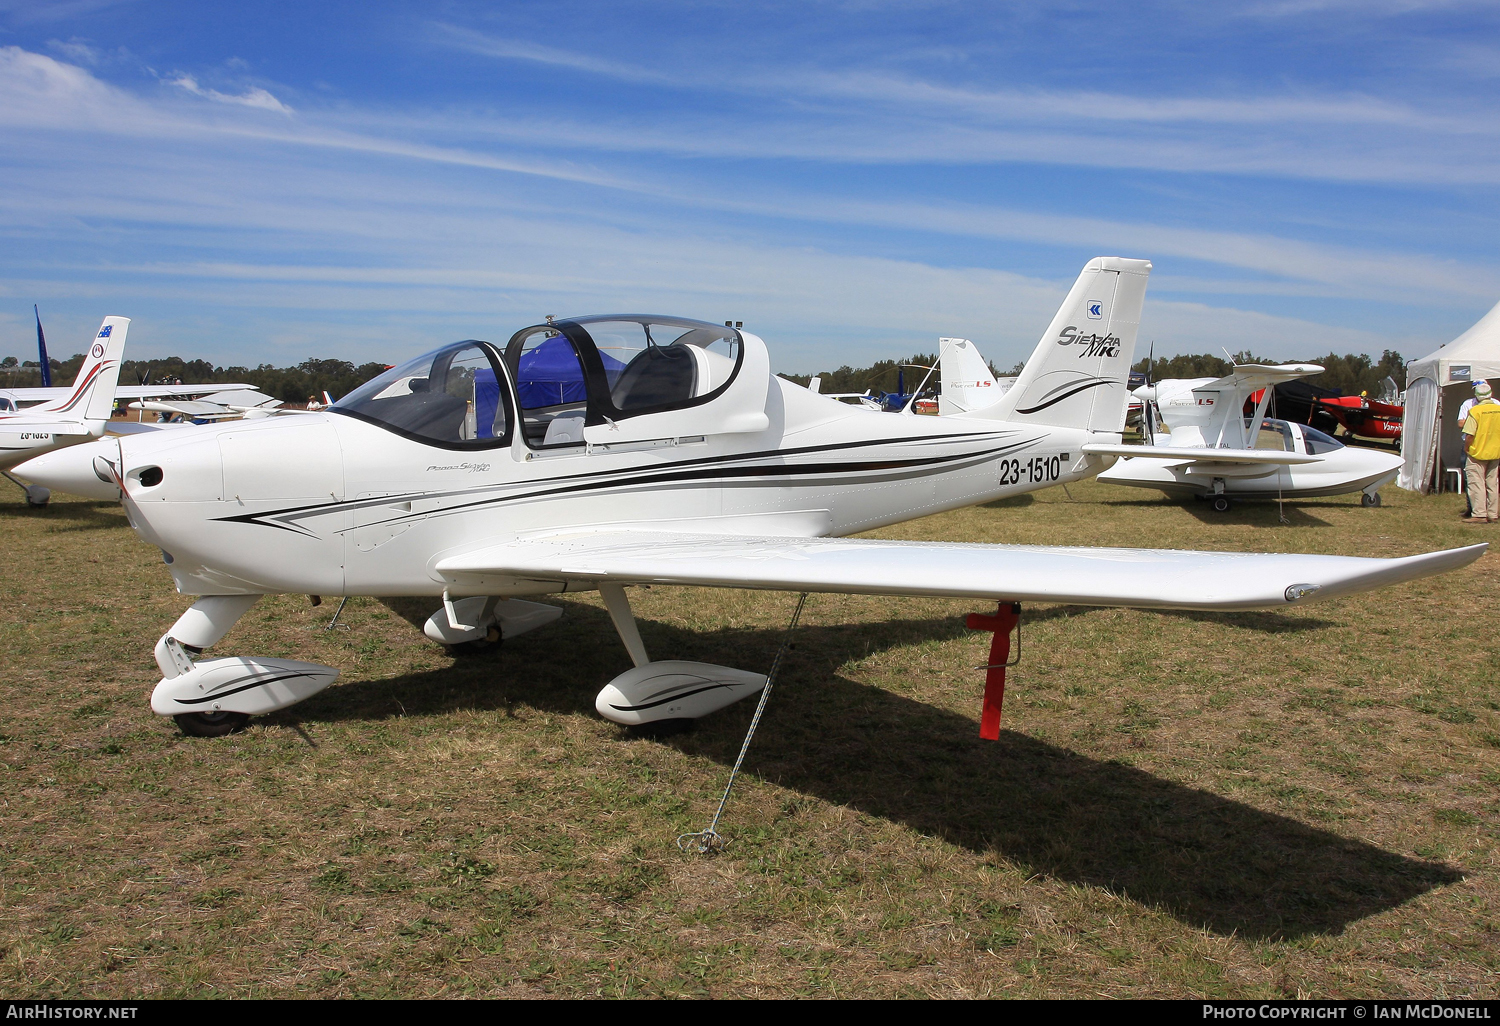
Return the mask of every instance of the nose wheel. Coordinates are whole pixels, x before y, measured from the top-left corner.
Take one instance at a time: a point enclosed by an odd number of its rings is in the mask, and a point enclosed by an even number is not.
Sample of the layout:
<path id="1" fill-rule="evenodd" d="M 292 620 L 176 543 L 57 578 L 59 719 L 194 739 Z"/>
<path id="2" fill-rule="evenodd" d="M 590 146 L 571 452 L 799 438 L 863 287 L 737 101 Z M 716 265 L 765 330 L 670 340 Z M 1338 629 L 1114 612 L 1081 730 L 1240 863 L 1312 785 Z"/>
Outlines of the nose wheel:
<path id="1" fill-rule="evenodd" d="M 27 507 L 35 509 L 43 508 L 48 505 L 50 498 L 50 490 L 39 485 L 27 484 L 15 478 L 8 473 L 0 471 L 0 475 L 2 475 L 24 491 Z"/>
<path id="2" fill-rule="evenodd" d="M 1212 501 L 1212 509 L 1217 512 L 1221 513 L 1226 512 L 1230 509 L 1231 504 L 1229 499 L 1223 496 L 1215 496 Z"/>
<path id="3" fill-rule="evenodd" d="M 250 718 L 248 714 L 225 711 L 219 711 L 210 713 L 191 713 L 174 715 L 173 719 L 185 735 L 197 737 L 221 737 L 244 730 Z"/>
<path id="4" fill-rule="evenodd" d="M 1362 493 L 1361 498 L 1361 505 L 1364 507 L 1378 507 L 1382 505 L 1381 496 L 1377 493 Z"/>

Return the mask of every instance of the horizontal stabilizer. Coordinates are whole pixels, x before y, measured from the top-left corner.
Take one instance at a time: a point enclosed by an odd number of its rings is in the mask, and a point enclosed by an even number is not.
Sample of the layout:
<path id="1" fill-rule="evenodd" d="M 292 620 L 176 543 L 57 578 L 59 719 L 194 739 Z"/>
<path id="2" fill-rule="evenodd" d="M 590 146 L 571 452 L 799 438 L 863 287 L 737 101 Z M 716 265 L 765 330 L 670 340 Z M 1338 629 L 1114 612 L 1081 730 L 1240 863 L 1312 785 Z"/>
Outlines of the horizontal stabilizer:
<path id="1" fill-rule="evenodd" d="M 433 568 L 442 579 L 458 587 L 481 589 L 527 582 L 638 583 L 822 592 L 960 597 L 1131 607 L 1235 610 L 1278 607 L 1296 601 L 1350 593 L 1452 570 L 1474 561 L 1487 549 L 1485 544 L 1395 559 L 1311 555 L 1002 545 L 839 538 L 754 537 L 619 530 L 556 534 L 515 540 L 444 558 Z"/>
<path id="2" fill-rule="evenodd" d="M 1087 454 L 1138 458 L 1211 463 L 1285 465 L 1300 465 L 1320 462 L 1324 457 L 1281 450 L 1264 450 L 1205 447 L 1181 447 L 1101 444 L 1083 444 L 1082 451 Z"/>

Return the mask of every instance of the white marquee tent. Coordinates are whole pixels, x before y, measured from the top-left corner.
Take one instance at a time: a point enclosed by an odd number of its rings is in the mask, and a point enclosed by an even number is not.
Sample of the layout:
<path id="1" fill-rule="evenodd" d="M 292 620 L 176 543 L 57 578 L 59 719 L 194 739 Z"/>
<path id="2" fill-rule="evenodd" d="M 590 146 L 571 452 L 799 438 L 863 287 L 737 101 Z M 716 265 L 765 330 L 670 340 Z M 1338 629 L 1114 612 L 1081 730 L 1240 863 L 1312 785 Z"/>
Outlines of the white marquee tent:
<path id="1" fill-rule="evenodd" d="M 1500 386 L 1500 303 L 1469 329 L 1429 355 L 1408 365 L 1402 440 L 1404 462 L 1396 483 L 1401 487 L 1426 493 L 1444 489 L 1448 468 L 1461 468 L 1464 460 L 1457 413 L 1462 401 L 1473 396 L 1472 383 L 1485 378 Z"/>

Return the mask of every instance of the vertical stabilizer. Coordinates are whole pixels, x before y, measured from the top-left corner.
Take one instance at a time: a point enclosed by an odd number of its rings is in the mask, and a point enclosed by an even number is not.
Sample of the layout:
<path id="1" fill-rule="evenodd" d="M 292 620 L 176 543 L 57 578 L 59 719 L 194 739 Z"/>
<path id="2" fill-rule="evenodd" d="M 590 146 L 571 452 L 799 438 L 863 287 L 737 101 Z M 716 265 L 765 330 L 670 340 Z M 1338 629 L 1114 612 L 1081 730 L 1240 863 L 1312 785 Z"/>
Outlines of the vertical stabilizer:
<path id="1" fill-rule="evenodd" d="M 108 420 L 112 415 L 118 378 L 130 319 L 111 315 L 105 318 L 90 346 L 69 396 L 36 407 L 36 411 L 70 415 L 81 420 Z"/>
<path id="2" fill-rule="evenodd" d="M 34 314 L 36 318 L 36 323 L 41 383 L 41 387 L 51 387 L 50 360 L 46 345 L 44 332 L 40 320 L 38 307 L 34 304 Z"/>
<path id="3" fill-rule="evenodd" d="M 1003 392 L 974 343 L 965 339 L 939 338 L 941 392 L 939 398 L 939 415 L 948 415 L 982 409 L 999 401 Z"/>
<path id="4" fill-rule="evenodd" d="M 1151 263 L 1147 260 L 1100 256 L 1088 262 L 1016 381 L 998 403 L 969 416 L 1119 434 L 1123 429 L 1129 395 L 1128 379 Z"/>

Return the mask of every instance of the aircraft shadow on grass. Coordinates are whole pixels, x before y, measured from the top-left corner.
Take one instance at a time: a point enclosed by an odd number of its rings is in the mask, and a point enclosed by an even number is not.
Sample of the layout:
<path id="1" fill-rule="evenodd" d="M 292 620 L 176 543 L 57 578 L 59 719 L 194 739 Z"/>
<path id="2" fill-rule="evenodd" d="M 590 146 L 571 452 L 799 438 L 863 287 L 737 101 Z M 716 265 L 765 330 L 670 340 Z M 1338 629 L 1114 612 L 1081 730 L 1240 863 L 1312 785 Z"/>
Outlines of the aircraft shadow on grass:
<path id="1" fill-rule="evenodd" d="M 975 720 L 840 676 L 834 668 L 884 648 L 968 634 L 958 617 L 868 624 L 802 627 L 745 767 L 764 780 L 892 821 L 980 854 L 993 853 L 1063 882 L 1101 888 L 1172 916 L 1191 927 L 1258 941 L 1338 934 L 1350 924 L 1462 879 L 1453 867 L 1403 856 L 1123 764 L 1096 759 L 1010 730 L 997 743 L 979 740 Z M 602 609 L 566 601 L 569 645 L 545 630 L 510 641 L 498 655 L 456 661 L 451 669 L 336 687 L 268 720 L 293 724 L 439 714 L 459 709 L 502 708 L 517 700 L 554 713 L 591 712 L 596 689 L 629 664 Z M 748 667 L 769 665 L 782 635 L 778 629 L 730 629 L 699 633 L 644 619 L 640 624 L 648 650 Z M 692 755 L 732 765 L 754 707 L 745 701 L 664 742 Z M 385 603 L 413 620 L 428 604 L 390 599 Z M 983 685 L 975 674 L 975 709 Z M 705 815 L 716 796 L 703 795 Z"/>
<path id="2" fill-rule="evenodd" d="M 35 520 L 41 519 L 47 522 L 52 533 L 64 533 L 122 528 L 128 525 L 119 502 L 52 502 L 41 508 L 31 508 L 20 502 L 10 502 L 0 501 L 0 515 L 10 514 L 19 519 Z"/>

